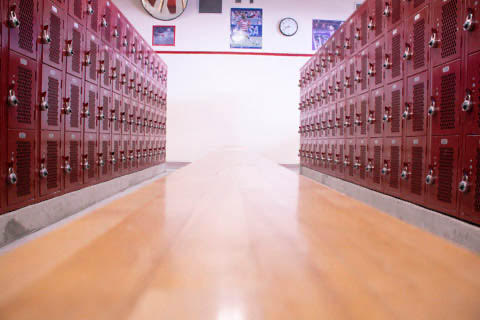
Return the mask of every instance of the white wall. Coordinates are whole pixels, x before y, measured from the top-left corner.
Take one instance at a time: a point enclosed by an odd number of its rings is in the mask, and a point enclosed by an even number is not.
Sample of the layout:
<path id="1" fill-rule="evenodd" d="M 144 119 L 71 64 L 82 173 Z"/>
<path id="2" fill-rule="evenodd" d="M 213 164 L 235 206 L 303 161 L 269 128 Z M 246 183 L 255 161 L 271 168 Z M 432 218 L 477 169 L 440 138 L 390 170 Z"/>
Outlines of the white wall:
<path id="1" fill-rule="evenodd" d="M 213 150 L 226 145 L 244 146 L 262 154 L 279 163 L 298 163 L 298 110 L 299 90 L 297 86 L 299 68 L 307 61 L 308 57 L 287 57 L 244 55 L 217 55 L 161 54 L 169 69 L 168 88 L 167 161 L 193 161 Z M 152 25 L 176 25 L 176 47 L 154 47 L 162 51 L 227 51 L 311 54 L 311 38 L 312 18 L 344 20 L 353 12 L 354 5 L 352 0 L 256 0 L 252 6 L 248 0 L 242 0 L 242 4 L 234 4 L 234 0 L 223 0 L 223 14 L 198 14 L 198 0 L 190 0 L 184 14 L 176 20 L 164 23 L 151 17 L 143 8 L 139 0 L 113 0 L 147 41 L 152 41 Z M 263 50 L 229 49 L 230 7 L 263 8 Z M 295 18 L 299 24 L 299 31 L 294 37 L 283 37 L 278 30 L 278 21 L 287 16 Z"/>

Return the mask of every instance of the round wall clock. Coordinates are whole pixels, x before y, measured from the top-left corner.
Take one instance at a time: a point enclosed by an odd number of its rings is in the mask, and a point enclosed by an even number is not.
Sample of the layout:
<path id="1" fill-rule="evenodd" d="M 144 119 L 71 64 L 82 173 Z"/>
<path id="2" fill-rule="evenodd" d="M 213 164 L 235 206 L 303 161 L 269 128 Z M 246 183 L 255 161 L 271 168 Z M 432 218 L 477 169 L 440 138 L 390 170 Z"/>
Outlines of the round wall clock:
<path id="1" fill-rule="evenodd" d="M 286 36 L 292 36 L 296 34 L 298 30 L 298 24 L 296 20 L 292 18 L 288 17 L 283 19 L 282 19 L 279 24 L 279 28 L 281 33 Z"/>
<path id="2" fill-rule="evenodd" d="M 167 21 L 175 19 L 181 15 L 185 10 L 188 4 L 188 0 L 140 0 L 144 8 L 149 14 L 155 18 L 160 20 Z"/>

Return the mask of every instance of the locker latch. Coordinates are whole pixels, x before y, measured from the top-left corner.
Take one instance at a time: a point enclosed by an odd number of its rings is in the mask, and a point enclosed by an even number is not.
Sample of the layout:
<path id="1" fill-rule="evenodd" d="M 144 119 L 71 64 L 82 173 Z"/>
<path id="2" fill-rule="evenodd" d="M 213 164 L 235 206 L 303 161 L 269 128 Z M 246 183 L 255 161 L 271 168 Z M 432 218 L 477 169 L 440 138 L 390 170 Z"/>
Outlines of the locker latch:
<path id="1" fill-rule="evenodd" d="M 404 163 L 404 166 L 401 172 L 401 179 L 406 180 L 407 180 L 409 176 L 411 173 L 409 171 L 408 163 Z"/>
<path id="2" fill-rule="evenodd" d="M 474 21 L 473 12 L 474 11 L 470 8 L 467 9 L 467 14 L 466 19 L 463 25 L 463 30 L 466 31 L 473 31 L 475 26 Z"/>
<path id="3" fill-rule="evenodd" d="M 44 26 L 42 28 L 41 34 L 39 38 L 41 44 L 47 44 L 51 43 L 51 39 L 50 35 L 48 31 L 48 25 Z"/>
<path id="4" fill-rule="evenodd" d="M 425 182 L 427 185 L 431 185 L 434 184 L 435 179 L 434 172 L 433 168 L 431 166 L 430 168 L 427 175 L 426 174 Z"/>
<path id="5" fill-rule="evenodd" d="M 111 113 L 109 121 L 110 120 L 112 122 L 116 121 L 117 119 L 115 112 L 115 110 L 113 109 L 109 112 Z"/>
<path id="6" fill-rule="evenodd" d="M 139 61 L 143 59 L 143 54 L 141 50 L 138 54 L 138 57 L 137 58 Z"/>
<path id="7" fill-rule="evenodd" d="M 333 96 L 334 94 L 334 92 L 332 86 L 328 86 L 328 95 Z"/>
<path id="8" fill-rule="evenodd" d="M 83 154 L 82 166 L 84 170 L 88 170 L 90 169 L 90 165 L 88 161 L 88 156 L 86 153 L 84 156 Z"/>
<path id="9" fill-rule="evenodd" d="M 321 65 L 322 69 L 325 69 L 327 67 L 326 60 L 323 56 L 321 59 Z"/>
<path id="10" fill-rule="evenodd" d="M 375 120 L 374 111 L 369 111 L 369 115 L 367 119 L 367 123 L 370 125 L 375 123 Z"/>
<path id="11" fill-rule="evenodd" d="M 111 78 L 112 80 L 117 79 L 118 75 L 117 73 L 117 69 L 116 67 L 112 67 L 111 70 Z"/>
<path id="12" fill-rule="evenodd" d="M 334 127 L 336 128 L 340 128 L 340 123 L 341 119 L 340 118 L 336 118 L 335 121 Z"/>
<path id="13" fill-rule="evenodd" d="M 327 156 L 327 162 L 331 163 L 333 161 L 332 154 L 333 153 L 328 153 Z"/>
<path id="14" fill-rule="evenodd" d="M 468 174 L 464 173 L 461 181 L 458 186 L 458 190 L 463 193 L 465 193 L 469 191 L 470 184 L 469 182 L 469 178 Z"/>
<path id="15" fill-rule="evenodd" d="M 131 49 L 131 54 L 135 54 L 136 52 L 136 45 L 137 44 L 133 43 Z"/>
<path id="16" fill-rule="evenodd" d="M 125 155 L 125 151 L 121 151 L 120 154 L 121 152 L 121 162 L 125 162 L 127 161 L 127 157 Z"/>
<path id="17" fill-rule="evenodd" d="M 8 91 L 7 102 L 8 106 L 13 107 L 17 107 L 19 103 L 19 102 L 16 96 L 15 89 L 15 81 L 12 81 L 12 82 Z"/>
<path id="18" fill-rule="evenodd" d="M 68 40 L 66 41 L 65 56 L 69 57 L 74 55 L 74 51 L 73 47 L 72 40 Z"/>
<path id="19" fill-rule="evenodd" d="M 367 161 L 368 161 L 367 166 L 366 164 L 365 171 L 368 172 L 372 172 L 374 168 L 373 161 L 374 160 L 369 158 Z"/>
<path id="20" fill-rule="evenodd" d="M 343 46 L 345 49 L 349 49 L 351 48 L 350 41 L 348 38 L 346 38 Z"/>
<path id="21" fill-rule="evenodd" d="M 383 67 L 386 69 L 391 69 L 392 65 L 391 61 L 390 63 L 390 58 L 388 54 L 387 55 L 386 53 L 384 62 Z"/>
<path id="22" fill-rule="evenodd" d="M 360 83 L 362 80 L 361 75 L 361 71 L 356 71 L 356 74 L 354 80 L 355 82 Z"/>
<path id="23" fill-rule="evenodd" d="M 385 122 L 390 122 L 392 118 L 391 113 L 391 107 L 387 106 L 386 106 L 384 110 L 384 114 L 382 120 Z"/>
<path id="24" fill-rule="evenodd" d="M 136 158 L 139 159 L 140 159 L 142 155 L 141 150 L 142 149 L 137 149 Z"/>
<path id="25" fill-rule="evenodd" d="M 376 72 L 375 73 L 375 68 L 374 64 L 370 63 L 369 66 L 367 74 L 371 77 L 375 76 Z"/>
<path id="26" fill-rule="evenodd" d="M 127 36 L 124 36 L 122 43 L 123 48 L 124 47 L 128 47 L 128 41 Z"/>
<path id="27" fill-rule="evenodd" d="M 344 82 L 344 86 L 345 88 L 349 88 L 351 87 L 350 82 L 350 77 L 346 76 Z"/>
<path id="28" fill-rule="evenodd" d="M 409 120 L 413 114 L 413 111 L 412 113 L 410 105 L 409 103 L 405 103 L 405 109 L 403 113 L 402 114 L 402 118 L 406 120 Z"/>
<path id="29" fill-rule="evenodd" d="M 431 103 L 427 111 L 427 112 L 429 116 L 433 116 L 436 112 L 437 111 L 436 106 L 436 102 L 434 98 L 432 96 L 431 98 Z"/>
<path id="30" fill-rule="evenodd" d="M 130 149 L 129 154 L 128 160 L 133 161 L 135 159 L 134 152 L 135 151 L 131 150 Z"/>
<path id="31" fill-rule="evenodd" d="M 130 83 L 129 88 L 130 90 L 134 90 L 135 88 L 135 81 L 134 79 L 130 79 Z"/>
<path id="32" fill-rule="evenodd" d="M 43 92 L 41 93 L 40 102 L 40 110 L 43 111 L 47 111 L 49 107 L 47 100 L 47 92 Z"/>
<path id="33" fill-rule="evenodd" d="M 334 53 L 336 57 L 337 56 L 340 56 L 340 46 L 336 46 L 335 49 Z"/>
<path id="34" fill-rule="evenodd" d="M 137 121 L 136 124 L 137 126 L 141 126 L 142 125 L 141 118 L 142 117 L 137 117 Z"/>
<path id="35" fill-rule="evenodd" d="M 375 26 L 373 17 L 369 17 L 369 21 L 367 25 L 368 30 L 372 31 L 375 30 Z"/>
<path id="36" fill-rule="evenodd" d="M 106 20 L 106 15 L 103 15 L 101 19 L 101 26 L 106 28 L 108 25 L 107 18 Z"/>
<path id="37" fill-rule="evenodd" d="M 111 158 L 110 162 L 114 165 L 115 165 L 117 161 L 115 157 L 115 152 L 110 152 Z"/>
<path id="38" fill-rule="evenodd" d="M 384 164 L 381 170 L 381 174 L 384 175 L 385 175 L 389 174 L 391 170 L 389 166 L 389 164 L 387 160 L 384 160 Z"/>
<path id="39" fill-rule="evenodd" d="M 92 4 L 92 0 L 89 0 L 87 5 L 87 9 L 86 11 L 88 15 L 92 15 L 94 14 L 94 10 Z"/>
<path id="40" fill-rule="evenodd" d="M 73 112 L 72 111 L 71 105 L 70 98 L 64 98 L 62 111 L 65 115 L 69 115 Z"/>
<path id="41" fill-rule="evenodd" d="M 138 95 L 141 91 L 141 88 L 142 86 L 140 82 L 138 85 L 137 83 L 137 87 L 136 92 Z"/>
<path id="42" fill-rule="evenodd" d="M 146 96 L 147 96 L 148 92 L 148 86 L 145 86 L 143 91 L 143 95 Z"/>
<path id="43" fill-rule="evenodd" d="M 360 29 L 358 28 L 356 28 L 354 35 L 354 37 L 357 41 L 361 39 L 360 33 Z"/>
<path id="44" fill-rule="evenodd" d="M 120 84 L 123 85 L 125 85 L 127 82 L 127 77 L 125 73 L 124 72 L 121 76 Z"/>
<path id="45" fill-rule="evenodd" d="M 10 5 L 8 16 L 8 24 L 9 28 L 17 28 L 21 25 L 20 24 L 19 18 L 18 20 L 15 10 L 16 12 L 16 5 L 12 5 L 11 7 Z"/>
<path id="46" fill-rule="evenodd" d="M 340 81 L 336 81 L 335 89 L 334 87 L 335 92 L 339 92 L 341 91 L 341 87 L 340 89 L 341 82 Z"/>
<path id="47" fill-rule="evenodd" d="M 345 128 L 347 128 L 351 126 L 350 120 L 350 116 L 345 116 L 345 119 L 344 124 L 343 124 Z"/>
<path id="48" fill-rule="evenodd" d="M 353 163 L 353 168 L 356 169 L 360 169 L 361 165 L 360 160 L 357 156 L 355 159 L 354 165 Z"/>
<path id="49" fill-rule="evenodd" d="M 327 161 L 326 160 L 325 152 L 322 152 L 321 155 L 320 160 L 323 162 Z"/>
<path id="50" fill-rule="evenodd" d="M 118 29 L 118 27 L 115 27 L 113 33 L 113 37 L 115 38 L 119 38 L 120 36 Z"/>
<path id="51" fill-rule="evenodd" d="M 354 123 L 356 126 L 360 126 L 362 125 L 362 121 L 360 120 L 361 116 L 360 114 L 356 114 L 356 120 L 355 118 Z"/>
<path id="52" fill-rule="evenodd" d="M 88 103 L 84 103 L 83 105 L 83 109 L 81 115 L 82 117 L 86 118 L 90 117 L 89 103 L 88 105 Z"/>
<path id="53" fill-rule="evenodd" d="M 407 42 L 405 45 L 405 50 L 403 55 L 403 59 L 406 60 L 410 60 L 412 58 L 413 54 L 411 48 L 411 47 Z"/>
<path id="54" fill-rule="evenodd" d="M 45 168 L 45 163 L 46 159 L 45 158 L 45 154 L 41 160 L 39 174 L 40 178 L 47 178 L 48 176 L 48 171 L 46 167 Z"/>
<path id="55" fill-rule="evenodd" d="M 72 168 L 69 162 L 69 158 L 70 157 L 66 156 L 64 158 L 64 164 L 62 168 L 66 174 L 70 174 L 72 170 Z"/>
<path id="56" fill-rule="evenodd" d="M 391 14 L 391 10 L 389 2 L 385 2 L 385 4 L 383 14 L 385 17 L 389 17 Z"/>
<path id="57" fill-rule="evenodd" d="M 9 163 L 7 179 L 7 183 L 11 185 L 15 185 L 17 183 L 18 179 L 14 169 L 14 154 L 12 151 L 12 154 L 11 159 Z"/>
<path id="58" fill-rule="evenodd" d="M 432 29 L 432 33 L 430 38 L 429 43 L 428 43 L 431 48 L 437 48 L 439 46 L 440 40 L 438 38 L 438 33 L 436 29 Z"/>
<path id="59" fill-rule="evenodd" d="M 465 98 L 463 102 L 461 107 L 462 109 L 462 111 L 466 112 L 471 111 L 471 110 L 473 106 L 472 95 L 470 90 L 468 89 L 466 89 L 466 93 Z"/>
<path id="60" fill-rule="evenodd" d="M 103 109 L 103 107 L 99 106 L 98 108 L 98 112 L 97 119 L 101 121 L 103 121 L 105 119 L 105 115 Z"/>
<path id="61" fill-rule="evenodd" d="M 86 51 L 85 54 L 85 56 L 84 65 L 87 66 L 91 65 L 91 56 L 90 51 Z"/>
<path id="62" fill-rule="evenodd" d="M 125 112 L 121 112 L 120 122 L 122 123 L 122 124 L 126 122 L 126 114 Z"/>
<path id="63" fill-rule="evenodd" d="M 98 166 L 103 167 L 105 164 L 105 162 L 103 158 L 103 153 L 97 153 L 97 158 L 98 158 L 97 162 Z"/>
<path id="64" fill-rule="evenodd" d="M 101 74 L 107 73 L 106 72 L 105 66 L 105 62 L 104 60 L 100 60 L 99 62 L 100 66 L 100 68 L 98 72 Z"/>
<path id="65" fill-rule="evenodd" d="M 327 61 L 331 63 L 333 62 L 333 55 L 331 53 L 327 53 Z"/>

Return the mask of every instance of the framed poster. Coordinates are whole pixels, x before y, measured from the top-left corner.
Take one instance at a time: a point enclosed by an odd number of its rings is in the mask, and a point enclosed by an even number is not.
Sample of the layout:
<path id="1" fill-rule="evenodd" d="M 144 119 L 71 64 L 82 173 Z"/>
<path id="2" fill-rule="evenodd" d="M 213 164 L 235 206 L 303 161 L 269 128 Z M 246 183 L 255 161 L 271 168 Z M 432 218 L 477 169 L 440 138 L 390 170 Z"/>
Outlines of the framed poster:
<path id="1" fill-rule="evenodd" d="M 230 27 L 231 31 L 230 38 L 230 48 L 237 48 L 260 49 L 262 48 L 262 30 L 263 32 L 262 19 L 263 13 L 262 9 L 251 9 L 231 8 L 231 23 Z"/>
<path id="2" fill-rule="evenodd" d="M 312 19 L 312 50 L 316 50 L 324 44 L 335 31 L 339 28 L 343 21 L 333 20 L 324 20 Z"/>
<path id="3" fill-rule="evenodd" d="M 155 25 L 154 27 L 153 25 L 152 40 L 152 45 L 155 46 L 175 46 L 175 31 L 176 27 L 174 26 L 165 26 Z"/>

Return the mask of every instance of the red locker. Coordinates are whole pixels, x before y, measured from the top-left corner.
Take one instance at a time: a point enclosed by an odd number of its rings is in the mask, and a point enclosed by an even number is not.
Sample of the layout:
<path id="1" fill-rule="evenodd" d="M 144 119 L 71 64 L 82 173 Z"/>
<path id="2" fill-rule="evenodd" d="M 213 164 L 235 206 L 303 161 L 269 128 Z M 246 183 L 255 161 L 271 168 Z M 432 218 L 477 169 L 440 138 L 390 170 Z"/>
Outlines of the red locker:
<path id="1" fill-rule="evenodd" d="M 405 5 L 405 0 L 388 0 L 384 2 L 383 14 L 385 18 L 386 22 L 386 30 L 391 30 L 396 27 L 400 23 L 401 23 L 405 15 L 404 9 Z M 418 2 L 419 0 L 415 1 Z"/>
<path id="2" fill-rule="evenodd" d="M 382 167 L 380 170 L 382 182 L 383 192 L 390 195 L 397 197 L 401 196 L 400 182 L 402 158 L 402 141 L 401 137 L 390 137 L 383 139 L 383 156 Z"/>
<path id="3" fill-rule="evenodd" d="M 69 191 L 76 188 L 82 184 L 82 177 L 84 169 L 87 169 L 82 165 L 84 164 L 82 154 L 82 143 L 81 134 L 78 132 L 65 132 L 64 149 L 64 154 L 61 165 L 62 173 L 64 184 L 65 190 Z"/>
<path id="4" fill-rule="evenodd" d="M 461 165 L 458 178 L 459 182 L 456 186 L 458 191 L 459 211 L 458 216 L 462 219 L 478 224 L 480 224 L 480 197 L 478 184 L 480 183 L 480 170 L 478 169 L 480 166 L 480 136 L 466 136 L 464 141 L 462 167 Z"/>
<path id="5" fill-rule="evenodd" d="M 146 104 L 145 106 L 144 121 L 145 131 L 145 135 L 148 136 L 149 136 L 151 132 L 150 120 L 151 118 L 150 113 L 150 109 Z M 310 137 L 313 137 L 313 133 L 314 133 L 312 129 L 313 125 L 313 115 L 310 119 L 309 124 L 310 122 Z"/>
<path id="6" fill-rule="evenodd" d="M 131 77 L 129 80 L 130 81 L 129 88 L 131 92 L 131 98 L 135 100 L 136 101 L 138 101 L 139 97 L 139 93 L 138 86 L 137 84 L 139 80 L 137 70 L 134 66 L 132 64 Z"/>
<path id="7" fill-rule="evenodd" d="M 384 14 L 385 0 L 368 0 L 368 7 L 369 13 L 367 26 L 368 32 L 368 42 L 372 42 L 380 37 L 384 33 L 385 27 L 385 18 Z"/>
<path id="8" fill-rule="evenodd" d="M 460 136 L 446 136 L 442 137 L 432 137 L 429 161 L 427 168 L 425 178 L 427 197 L 427 206 L 442 212 L 455 215 L 457 211 L 457 187 L 459 182 L 457 178 L 459 166 L 459 153 L 461 149 L 461 140 Z"/>
<path id="9" fill-rule="evenodd" d="M 40 86 L 38 96 L 38 108 L 40 116 L 40 125 L 42 130 L 61 130 L 61 110 L 62 88 L 62 72 L 54 68 L 45 65 L 42 65 Z"/>
<path id="10" fill-rule="evenodd" d="M 119 94 L 122 94 L 123 90 L 124 79 L 122 75 L 125 73 L 124 68 L 123 59 L 124 59 L 119 53 L 115 53 L 112 58 L 112 63 L 110 76 L 113 84 L 113 91 Z"/>
<path id="11" fill-rule="evenodd" d="M 385 87 L 385 101 L 382 119 L 383 123 L 383 127 L 384 137 L 402 137 L 403 125 L 401 114 L 403 103 L 403 81 L 399 81 Z"/>
<path id="12" fill-rule="evenodd" d="M 101 37 L 103 42 L 109 46 L 113 46 L 112 37 L 113 32 L 112 31 L 112 25 L 113 19 L 115 15 L 115 9 L 109 0 L 102 0 L 100 3 L 100 15 L 99 17 Z"/>
<path id="13" fill-rule="evenodd" d="M 426 120 L 429 109 L 427 108 L 428 90 L 428 80 L 427 73 L 425 72 L 409 78 L 408 77 L 405 102 L 402 113 L 402 117 L 404 121 L 404 129 L 406 132 L 406 136 L 424 136 L 427 132 L 427 125 Z"/>
<path id="14" fill-rule="evenodd" d="M 139 126 L 137 116 L 137 109 L 138 109 L 136 101 L 130 100 L 130 108 L 129 119 L 129 123 L 131 123 L 131 134 L 132 134 L 136 135 L 139 131 Z"/>
<path id="15" fill-rule="evenodd" d="M 63 57 L 65 53 L 63 50 L 64 37 L 66 25 L 66 14 L 64 10 L 58 7 L 58 5 L 48 0 L 44 0 L 43 17 L 43 22 L 40 28 L 40 33 L 38 36 L 38 42 L 42 49 L 42 62 L 61 70 L 63 69 Z"/>
<path id="16" fill-rule="evenodd" d="M 368 105 L 369 94 L 367 93 L 357 97 L 357 101 L 356 105 L 354 122 L 355 132 L 356 137 L 368 137 L 367 123 L 367 119 Z"/>
<path id="17" fill-rule="evenodd" d="M 343 124 L 344 128 L 344 133 L 345 137 L 350 138 L 356 137 L 355 136 L 355 115 L 357 102 L 356 99 L 350 99 L 346 101 L 345 110 L 344 120 Z"/>
<path id="18" fill-rule="evenodd" d="M 344 99 L 345 98 L 345 94 L 344 81 L 346 75 L 345 64 L 341 63 L 337 68 L 336 71 L 336 75 L 334 87 L 335 92 L 336 96 L 336 101 L 340 101 Z"/>
<path id="19" fill-rule="evenodd" d="M 100 8 L 99 3 L 100 5 L 100 0 L 86 0 L 86 23 L 88 30 L 97 36 L 100 36 L 100 14 L 99 10 Z"/>
<path id="20" fill-rule="evenodd" d="M 120 153 L 122 146 L 122 136 L 120 135 L 113 135 L 112 138 L 112 148 L 110 151 L 109 160 L 111 167 L 113 177 L 117 177 L 121 175 L 122 171 L 122 167 L 123 163 L 121 161 L 121 151 Z"/>
<path id="21" fill-rule="evenodd" d="M 100 134 L 99 139 L 98 149 L 96 157 L 98 171 L 98 175 L 100 178 L 100 180 L 107 180 L 111 178 L 112 174 L 112 164 L 111 160 L 112 156 L 111 151 L 112 153 L 111 139 L 112 139 L 110 134 Z"/>
<path id="22" fill-rule="evenodd" d="M 344 123 L 345 113 L 346 103 L 343 99 L 342 101 L 336 104 L 336 110 L 335 114 L 336 114 L 334 126 L 335 128 L 335 136 L 338 137 L 343 137 L 344 135 L 345 128 L 344 127 Z"/>
<path id="23" fill-rule="evenodd" d="M 130 128 L 133 123 L 133 117 L 130 116 L 132 111 L 131 112 L 131 107 L 130 100 L 127 98 L 123 97 L 123 109 L 120 116 L 122 124 L 123 124 L 122 133 L 124 135 L 128 135 L 130 132 Z"/>
<path id="24" fill-rule="evenodd" d="M 38 19 L 38 1 L 34 0 L 9 0 L 7 5 L 4 0 L 3 3 L 8 6 L 8 14 L 3 16 L 4 24 L 8 29 L 8 34 L 9 48 L 30 58 L 35 59 L 37 58 L 37 48 L 38 26 L 41 22 L 41 17 Z"/>
<path id="25" fill-rule="evenodd" d="M 124 16 L 124 21 L 125 29 L 123 38 L 122 42 L 123 50 L 123 54 L 130 63 L 132 63 L 132 56 L 131 47 L 133 40 L 133 28 Z"/>
<path id="26" fill-rule="evenodd" d="M 112 89 L 112 84 L 111 79 L 112 75 L 111 73 L 113 65 L 112 51 L 110 47 L 104 44 L 101 48 L 101 57 L 99 61 L 98 72 L 100 75 L 100 80 L 101 86 L 107 89 Z"/>
<path id="27" fill-rule="evenodd" d="M 111 111 L 112 127 L 112 133 L 115 134 L 120 134 L 122 125 L 121 121 L 120 114 L 121 113 L 123 108 L 122 103 L 122 99 L 120 95 L 114 93 L 113 96 L 113 103 Z"/>
<path id="28" fill-rule="evenodd" d="M 336 39 L 335 48 L 334 53 L 336 57 L 337 64 L 341 63 L 344 61 L 346 53 L 345 51 L 344 45 L 346 38 L 346 31 L 347 27 L 343 23 L 338 30 L 338 35 Z"/>
<path id="29" fill-rule="evenodd" d="M 66 1 L 68 5 L 68 13 L 70 17 L 74 17 L 80 24 L 84 26 L 86 23 L 87 5 L 87 1 L 85 0 L 68 0 L 70 1 Z"/>
<path id="30" fill-rule="evenodd" d="M 355 80 L 356 72 L 355 58 L 352 58 L 347 62 L 346 67 L 346 74 L 344 80 L 344 85 L 346 97 L 350 98 L 355 96 L 356 92 L 356 84 Z"/>
<path id="31" fill-rule="evenodd" d="M 85 66 L 85 79 L 92 83 L 97 84 L 100 77 L 100 66 L 99 61 L 101 58 L 100 50 L 101 46 L 99 38 L 87 31 L 87 35 L 85 43 L 85 53 L 83 62 Z M 105 66 L 103 63 L 103 69 Z"/>
<path id="32" fill-rule="evenodd" d="M 136 65 L 137 63 L 137 53 L 139 50 L 139 42 L 138 35 L 134 28 L 132 26 L 131 31 L 131 41 L 129 50 L 130 54 L 130 62 L 133 64 L 131 65 Z M 304 83 L 304 87 L 306 85 L 305 81 Z"/>
<path id="33" fill-rule="evenodd" d="M 480 134 L 480 93 L 479 89 L 480 83 L 480 52 L 471 55 L 467 57 L 467 61 L 463 67 L 466 72 L 466 78 L 463 102 L 461 105 L 462 115 L 461 120 L 464 134 Z"/>
<path id="34" fill-rule="evenodd" d="M 358 138 L 360 139 L 356 139 L 355 156 L 353 162 L 354 174 L 356 183 L 363 186 L 367 186 L 366 174 L 366 170 L 368 151 L 368 140 L 363 138 Z"/>
<path id="35" fill-rule="evenodd" d="M 366 49 L 361 52 L 357 54 L 355 63 L 356 69 L 354 78 L 355 86 L 356 86 L 355 91 L 358 94 L 362 94 L 368 90 L 368 73 L 369 69 L 368 58 L 368 50 Z"/>
<path id="36" fill-rule="evenodd" d="M 401 80 L 404 75 L 404 60 L 402 59 L 402 55 L 404 47 L 404 43 L 403 24 L 399 24 L 397 27 L 390 31 L 386 35 L 386 51 L 383 62 L 383 67 L 385 71 L 385 83 L 389 83 Z"/>
<path id="37" fill-rule="evenodd" d="M 142 70 L 138 70 L 137 73 L 137 88 L 138 100 L 142 103 L 146 102 L 145 101 L 145 97 L 143 93 L 144 92 L 143 87 L 144 89 L 145 80 L 144 76 L 141 71 Z"/>
<path id="38" fill-rule="evenodd" d="M 61 192 L 61 179 L 62 175 L 61 168 L 62 152 L 61 148 L 62 140 L 62 134 L 58 131 L 41 131 L 40 154 L 37 172 L 39 181 L 39 192 L 41 197 Z"/>
<path id="39" fill-rule="evenodd" d="M 345 53 L 346 57 L 349 57 L 354 55 L 357 51 L 357 41 L 355 41 L 355 34 L 356 30 L 355 25 L 355 16 L 357 13 L 355 12 L 350 18 L 349 20 L 344 23 L 345 29 L 345 39 L 343 45 L 344 50 L 345 48 Z"/>
<path id="40" fill-rule="evenodd" d="M 376 41 L 370 45 L 368 53 L 368 72 L 367 70 L 369 90 L 380 87 L 384 85 L 385 75 L 384 68 L 383 68 L 385 49 L 385 42 L 383 36 Z"/>
<path id="41" fill-rule="evenodd" d="M 433 1 L 431 8 L 432 13 L 431 26 L 431 30 L 428 43 L 431 51 L 431 58 L 432 66 L 436 66 L 450 62 L 461 57 L 462 51 L 462 34 L 459 27 L 463 24 L 462 17 L 462 3 L 465 1 L 453 0 L 443 0 L 441 1 Z"/>
<path id="42" fill-rule="evenodd" d="M 108 133 L 112 132 L 111 126 L 112 128 L 112 114 L 111 112 L 113 103 L 112 100 L 112 94 L 110 90 L 101 88 L 99 91 L 99 105 L 97 108 L 97 126 L 101 134 Z"/>
<path id="43" fill-rule="evenodd" d="M 81 115 L 83 107 L 82 102 L 83 91 L 81 79 L 75 77 L 70 75 L 66 75 L 65 88 L 63 99 L 61 101 L 61 112 L 65 126 L 65 131 L 75 131 L 80 132 L 82 128 Z"/>
<path id="44" fill-rule="evenodd" d="M 98 104 L 98 89 L 95 85 L 85 82 L 84 83 L 84 91 L 85 89 L 84 97 L 84 101 L 82 106 L 81 117 L 83 123 L 83 127 L 85 132 L 96 132 L 96 115 L 97 117 L 96 111 Z"/>
<path id="45" fill-rule="evenodd" d="M 328 141 L 327 154 L 327 174 L 334 176 L 336 176 L 337 168 L 337 166 L 335 162 L 336 148 L 336 139 L 329 139 Z"/>
<path id="46" fill-rule="evenodd" d="M 123 72 L 121 76 L 120 82 L 123 88 L 123 92 L 122 94 L 126 97 L 130 98 L 132 94 L 131 83 L 130 79 L 131 79 L 132 66 L 127 62 L 129 61 L 124 61 L 124 65 Z"/>
<path id="47" fill-rule="evenodd" d="M 369 101 L 368 106 L 367 122 L 368 136 L 371 137 L 383 137 L 383 111 L 385 103 L 384 102 L 384 92 L 383 87 L 375 90 L 370 91 Z"/>
<path id="48" fill-rule="evenodd" d="M 339 178 L 344 179 L 345 172 L 345 168 L 343 162 L 344 162 L 345 146 L 345 141 L 342 139 L 337 139 L 336 142 L 334 161 L 336 168 L 336 173 L 335 175 Z"/>
<path id="49" fill-rule="evenodd" d="M 128 174 L 128 173 L 131 169 L 132 162 L 133 160 L 133 156 L 131 152 L 131 138 L 129 135 L 125 136 L 126 135 L 122 136 L 122 145 L 120 153 L 120 159 L 122 168 L 121 170 L 122 174 Z"/>
<path id="50" fill-rule="evenodd" d="M 8 130 L 7 159 L 8 164 L 7 169 L 7 205 L 12 208 L 20 205 L 24 205 L 34 200 L 35 194 L 35 146 L 36 135 L 34 131 L 28 130 Z"/>
<path id="51" fill-rule="evenodd" d="M 422 136 L 423 137 L 407 137 L 405 140 L 405 145 L 403 158 L 400 172 L 401 184 L 401 195 L 404 199 L 421 205 L 425 204 L 425 186 L 424 182 L 425 164 L 425 160 L 428 154 L 427 149 L 426 138 Z"/>
<path id="52" fill-rule="evenodd" d="M 9 56 L 7 86 L 4 92 L 3 101 L 6 101 L 8 128 L 34 129 L 36 116 L 35 114 L 36 96 L 36 80 L 37 64 L 32 60 L 10 51 Z"/>
<path id="53" fill-rule="evenodd" d="M 124 17 L 123 17 L 118 9 L 115 9 L 115 16 L 113 17 L 112 28 L 112 41 L 113 39 L 112 45 L 117 51 L 118 53 L 123 54 L 124 52 L 124 45 L 123 45 L 125 33 L 125 24 Z"/>
<path id="54" fill-rule="evenodd" d="M 85 60 L 82 60 L 85 56 L 84 48 L 85 36 L 83 27 L 75 20 L 69 17 L 67 24 L 67 30 L 63 53 L 65 57 L 66 63 L 66 72 L 75 76 L 82 79 L 83 73 L 83 68 Z"/>
<path id="55" fill-rule="evenodd" d="M 367 157 L 365 169 L 366 179 L 366 186 L 371 189 L 379 191 L 383 190 L 382 189 L 382 185 L 381 172 L 383 161 L 383 138 L 370 138 L 368 142 L 367 153 Z"/>
<path id="56" fill-rule="evenodd" d="M 369 18 L 368 1 L 365 1 L 361 6 L 355 13 L 355 29 L 353 38 L 356 43 L 356 50 L 360 50 L 365 47 L 368 43 L 368 32 Z"/>
<path id="57" fill-rule="evenodd" d="M 402 56 L 405 63 L 405 70 L 407 75 L 412 75 L 426 70 L 429 65 L 430 53 L 428 42 L 430 30 L 429 17 L 429 8 L 428 6 L 423 9 L 414 15 L 413 15 L 406 20 L 405 33 L 405 39 L 404 52 Z"/>
<path id="58" fill-rule="evenodd" d="M 451 63 L 433 68 L 432 75 L 432 85 L 431 100 L 429 110 L 429 114 L 431 121 L 432 135 L 447 135 L 456 134 L 461 132 L 460 119 L 462 115 L 461 107 L 464 99 L 464 93 L 462 84 L 461 63 L 459 60 Z"/>
<path id="59" fill-rule="evenodd" d="M 480 29 L 479 25 L 480 11 L 480 3 L 476 0 L 465 0 L 465 7 L 463 10 L 463 25 L 464 41 L 466 49 L 467 54 L 479 51 L 480 49 Z"/>
<path id="60" fill-rule="evenodd" d="M 407 16 L 408 17 L 412 16 L 412 15 L 417 13 L 422 9 L 429 4 L 430 4 L 431 0 L 417 0 L 413 1 L 405 1 L 404 6 L 405 4 L 405 12 Z"/>

